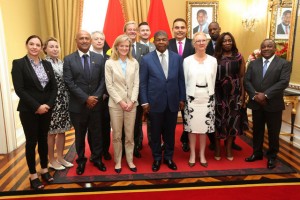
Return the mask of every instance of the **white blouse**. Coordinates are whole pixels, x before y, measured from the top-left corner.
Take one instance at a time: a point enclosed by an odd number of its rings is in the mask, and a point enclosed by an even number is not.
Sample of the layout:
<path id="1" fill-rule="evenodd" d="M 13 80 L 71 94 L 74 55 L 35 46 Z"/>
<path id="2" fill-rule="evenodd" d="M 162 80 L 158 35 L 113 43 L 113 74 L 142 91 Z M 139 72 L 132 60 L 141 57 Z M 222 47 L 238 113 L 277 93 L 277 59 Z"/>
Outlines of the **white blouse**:
<path id="1" fill-rule="evenodd" d="M 215 84 L 217 69 L 217 60 L 213 57 L 207 54 L 207 58 L 202 62 L 204 63 L 199 63 L 194 57 L 194 55 L 192 55 L 186 58 L 185 58 L 183 63 L 185 80 L 186 91 L 186 95 L 190 96 L 194 96 L 196 87 L 196 85 L 204 86 L 207 85 L 207 87 L 209 95 L 213 95 L 214 93 Z"/>

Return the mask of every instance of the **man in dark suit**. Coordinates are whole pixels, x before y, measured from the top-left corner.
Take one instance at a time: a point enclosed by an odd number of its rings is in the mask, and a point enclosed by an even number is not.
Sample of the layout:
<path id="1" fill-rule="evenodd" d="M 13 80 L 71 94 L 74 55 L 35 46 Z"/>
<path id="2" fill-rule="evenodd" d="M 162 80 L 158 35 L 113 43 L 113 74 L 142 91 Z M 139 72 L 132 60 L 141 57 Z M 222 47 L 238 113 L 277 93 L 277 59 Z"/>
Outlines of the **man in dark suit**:
<path id="1" fill-rule="evenodd" d="M 206 53 L 209 55 L 214 56 L 215 48 L 215 44 L 219 36 L 220 36 L 221 28 L 217 22 L 211 22 L 208 27 L 208 32 L 211 38 L 211 39 L 208 44 L 206 49 Z M 210 142 L 209 149 L 214 150 L 215 146 L 215 141 L 214 134 L 207 134 L 209 138 Z M 243 149 L 238 145 L 235 142 L 235 136 L 232 143 L 232 148 L 239 151 Z"/>
<path id="2" fill-rule="evenodd" d="M 132 56 L 140 63 L 142 57 L 148 53 L 149 53 L 149 49 L 148 46 L 143 45 L 138 42 L 136 42 L 137 36 L 137 29 L 138 27 L 136 22 L 134 21 L 128 21 L 124 26 L 124 33 L 129 36 L 129 37 L 132 41 L 133 48 L 132 49 Z M 141 153 L 139 152 L 142 148 L 142 141 L 143 137 L 142 124 L 143 110 L 140 104 L 137 106 L 136 117 L 134 132 L 134 144 L 135 142 L 134 149 L 134 156 L 138 158 L 141 158 Z M 140 101 L 138 98 L 138 102 Z"/>
<path id="3" fill-rule="evenodd" d="M 291 63 L 275 55 L 276 45 L 274 41 L 270 39 L 266 39 L 261 44 L 261 52 L 262 58 L 259 58 L 251 62 L 248 67 L 245 76 L 244 83 L 245 89 L 249 96 L 248 108 L 252 109 L 253 129 L 253 154 L 244 160 L 247 162 L 251 162 L 263 159 L 263 144 L 265 128 L 266 123 L 268 131 L 269 148 L 267 152 L 268 161 L 267 164 L 267 168 L 272 169 L 276 167 L 276 158 L 279 151 L 279 137 L 282 120 L 282 112 L 285 108 L 283 97 L 284 90 L 288 86 L 291 72 Z"/>
<path id="4" fill-rule="evenodd" d="M 207 34 L 208 34 L 208 24 L 207 19 L 208 21 L 207 11 L 203 9 L 201 9 L 197 11 L 197 18 L 198 26 L 194 27 L 193 30 L 193 34 L 195 34 L 197 32 L 203 32 Z"/>
<path id="5" fill-rule="evenodd" d="M 195 53 L 194 49 L 192 45 L 192 40 L 188 38 L 186 38 L 187 30 L 186 26 L 186 22 L 183 18 L 178 18 L 174 20 L 172 29 L 173 31 L 174 38 L 170 39 L 168 49 L 180 55 L 183 59 Z M 188 152 L 190 148 L 189 149 L 189 145 L 188 132 L 185 131 L 184 130 L 180 139 L 182 143 L 182 148 L 184 152 Z M 185 111 L 181 110 L 182 119 L 184 120 L 184 112 Z"/>
<path id="6" fill-rule="evenodd" d="M 108 106 L 108 102 L 109 96 L 107 91 L 105 87 L 105 91 L 103 95 L 103 110 L 102 115 L 103 115 L 101 124 L 102 123 L 103 143 L 103 158 L 106 160 L 111 160 L 112 158 L 110 152 L 109 154 L 110 140 L 111 127 L 110 122 L 110 116 Z M 109 57 L 106 53 L 110 48 L 106 42 L 104 33 L 100 31 L 96 31 L 92 33 L 91 34 L 91 51 L 92 51 L 103 56 L 104 58 L 104 62 L 109 59 Z M 88 134 L 88 139 L 90 144 L 93 139 L 90 134 Z M 94 158 L 90 157 L 91 161 L 92 160 Z M 91 145 L 90 148 L 92 147 Z"/>
<path id="7" fill-rule="evenodd" d="M 281 23 L 277 25 L 277 29 L 276 33 L 279 34 L 289 34 L 290 30 L 291 14 L 291 10 L 285 10 L 282 14 L 281 20 L 283 21 Z"/>
<path id="8" fill-rule="evenodd" d="M 175 129 L 176 127 L 178 110 L 183 110 L 186 95 L 183 69 L 182 58 L 172 51 L 167 50 L 168 42 L 168 34 L 164 31 L 157 31 L 154 36 L 154 43 L 156 47 L 156 51 L 151 52 L 142 58 L 140 66 L 140 97 L 144 112 L 149 114 L 149 118 L 151 122 L 151 148 L 154 161 L 152 165 L 152 170 L 156 173 L 160 168 L 162 158 L 164 159 L 164 163 L 172 170 L 177 170 L 177 166 L 173 160 L 174 147 L 175 141 Z M 162 136 L 165 144 L 164 156 L 162 155 L 161 140 Z"/>
<path id="9" fill-rule="evenodd" d="M 141 22 L 138 26 L 139 31 L 139 35 L 140 43 L 149 47 L 149 51 L 151 52 L 155 50 L 156 49 L 154 44 L 151 41 L 150 43 L 150 39 L 151 31 L 149 25 L 147 22 Z"/>
<path id="10" fill-rule="evenodd" d="M 71 120 L 75 130 L 75 144 L 78 157 L 76 161 L 78 165 L 76 172 L 79 176 L 84 173 L 85 166 L 87 159 L 85 156 L 85 140 L 87 129 L 91 135 L 92 139 L 90 144 L 92 147 L 91 158 L 92 156 L 92 161 L 97 168 L 102 171 L 106 171 L 106 167 L 102 162 L 103 138 L 102 131 L 102 123 L 103 101 L 102 97 L 105 89 L 104 68 L 104 60 L 102 56 L 93 52 L 89 51 L 91 43 L 91 36 L 88 32 L 81 30 L 76 34 L 76 41 L 78 50 L 64 58 L 63 73 L 65 82 L 70 92 L 70 99 L 69 108 Z"/>

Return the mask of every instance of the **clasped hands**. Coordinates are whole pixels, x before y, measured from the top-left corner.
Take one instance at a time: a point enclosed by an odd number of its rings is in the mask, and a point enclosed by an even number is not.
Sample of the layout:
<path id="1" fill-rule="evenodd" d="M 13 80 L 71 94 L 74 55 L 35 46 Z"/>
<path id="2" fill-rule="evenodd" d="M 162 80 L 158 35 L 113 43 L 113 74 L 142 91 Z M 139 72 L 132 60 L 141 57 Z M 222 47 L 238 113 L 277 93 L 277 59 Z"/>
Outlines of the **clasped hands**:
<path id="1" fill-rule="evenodd" d="M 256 92 L 254 97 L 254 101 L 255 101 L 262 106 L 265 106 L 267 103 L 267 99 L 264 93 L 260 92 Z"/>
<path id="2" fill-rule="evenodd" d="M 92 109 L 94 106 L 95 108 L 95 106 L 98 102 L 98 97 L 96 96 L 89 96 L 87 100 L 86 101 L 86 106 L 90 109 Z"/>
<path id="3" fill-rule="evenodd" d="M 35 113 L 36 114 L 41 114 L 39 115 L 47 113 L 49 111 L 50 107 L 46 104 L 42 104 L 42 106 L 41 104 Z"/>
<path id="4" fill-rule="evenodd" d="M 133 106 L 134 103 L 130 101 L 128 103 L 122 100 L 123 101 L 120 101 L 119 105 L 120 105 L 123 111 L 131 112 L 130 111 L 132 110 Z"/>

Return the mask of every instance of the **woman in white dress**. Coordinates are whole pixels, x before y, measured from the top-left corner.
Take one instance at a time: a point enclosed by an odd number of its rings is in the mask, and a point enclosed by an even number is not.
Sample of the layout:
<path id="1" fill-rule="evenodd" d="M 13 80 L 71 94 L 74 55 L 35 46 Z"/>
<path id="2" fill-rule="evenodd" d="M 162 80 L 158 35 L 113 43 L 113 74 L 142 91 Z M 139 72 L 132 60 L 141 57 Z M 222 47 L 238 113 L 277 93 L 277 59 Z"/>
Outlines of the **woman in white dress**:
<path id="1" fill-rule="evenodd" d="M 215 58 L 205 53 L 207 45 L 207 39 L 206 34 L 202 32 L 199 32 L 194 35 L 192 42 L 195 49 L 195 54 L 185 58 L 183 63 L 184 69 L 186 89 L 187 100 L 185 108 L 185 131 L 189 132 L 190 150 L 190 157 L 188 163 L 190 167 L 194 167 L 196 158 L 195 151 L 197 137 L 199 134 L 200 146 L 199 154 L 201 167 L 207 167 L 208 165 L 205 155 L 206 139 L 206 134 L 213 133 L 214 131 L 215 117 L 214 106 L 214 92 L 217 67 L 217 62 Z"/>

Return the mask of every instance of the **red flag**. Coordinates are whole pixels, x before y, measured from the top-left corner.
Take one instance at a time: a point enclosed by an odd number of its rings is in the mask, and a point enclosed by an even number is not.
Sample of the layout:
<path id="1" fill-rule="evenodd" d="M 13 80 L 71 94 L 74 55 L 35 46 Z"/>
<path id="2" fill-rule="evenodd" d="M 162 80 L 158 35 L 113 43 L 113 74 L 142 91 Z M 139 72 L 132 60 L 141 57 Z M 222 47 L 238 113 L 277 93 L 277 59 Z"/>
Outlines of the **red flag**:
<path id="1" fill-rule="evenodd" d="M 123 31 L 123 27 L 125 23 L 125 19 L 123 13 L 123 11 L 121 5 L 120 0 L 109 0 L 106 16 L 104 26 L 103 31 L 105 35 L 106 41 L 111 48 L 112 46 L 114 41 L 117 37 L 118 36 L 124 33 Z"/>
<path id="2" fill-rule="evenodd" d="M 164 6 L 162 0 L 151 0 L 149 9 L 148 14 L 148 18 L 147 20 L 150 27 L 151 33 L 150 37 L 152 41 L 154 33 L 158 31 L 159 30 L 164 30 L 168 35 L 169 39 L 173 38 L 172 37 L 172 36 L 165 11 Z"/>

